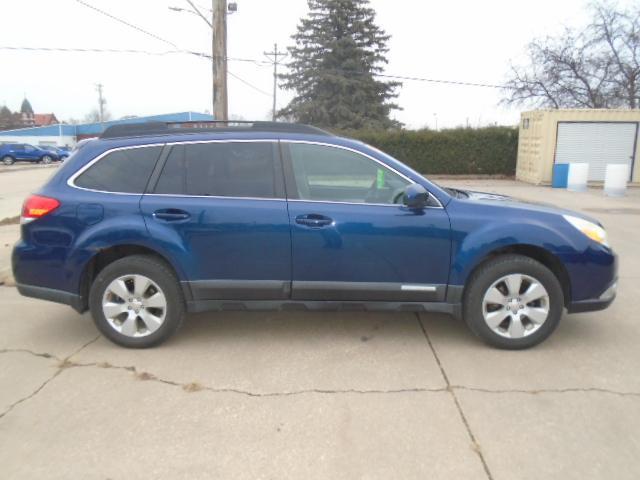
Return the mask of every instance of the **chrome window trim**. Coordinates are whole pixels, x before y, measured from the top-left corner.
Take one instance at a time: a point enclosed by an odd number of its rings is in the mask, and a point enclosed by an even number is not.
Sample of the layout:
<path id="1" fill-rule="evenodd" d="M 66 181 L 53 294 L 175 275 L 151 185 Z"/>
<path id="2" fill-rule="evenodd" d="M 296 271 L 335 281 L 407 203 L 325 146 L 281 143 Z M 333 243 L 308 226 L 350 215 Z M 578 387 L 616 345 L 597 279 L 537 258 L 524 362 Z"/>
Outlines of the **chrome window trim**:
<path id="1" fill-rule="evenodd" d="M 350 147 L 323 142 L 315 141 L 284 139 L 210 139 L 206 140 L 190 140 L 115 147 L 105 151 L 89 162 L 68 178 L 66 184 L 70 187 L 85 191 L 109 194 L 131 196 L 160 196 L 194 198 L 231 199 L 244 200 L 281 201 L 338 204 L 370 206 L 402 207 L 402 204 L 390 204 L 312 200 L 277 198 L 247 197 L 217 196 L 206 196 L 178 194 L 135 193 L 106 191 L 81 187 L 75 184 L 75 180 L 93 165 L 109 154 L 114 152 L 133 149 L 191 144 L 222 143 L 254 143 L 258 142 L 267 143 L 297 143 L 317 145 L 347 150 L 371 160 L 390 170 L 412 184 L 417 184 L 408 177 L 394 168 L 375 158 L 370 155 Z M 444 209 L 443 205 L 436 196 L 429 192 L 430 196 L 438 202 L 438 206 L 428 206 L 424 208 L 432 209 Z"/>
<path id="2" fill-rule="evenodd" d="M 280 140 L 274 139 L 215 139 L 211 140 L 196 140 L 158 143 L 118 147 L 113 148 L 105 151 L 89 162 L 70 177 L 67 181 L 67 185 L 73 188 L 98 193 L 103 193 L 119 195 L 133 195 L 137 196 L 149 194 L 143 193 L 134 193 L 107 191 L 81 187 L 75 184 L 75 180 L 93 165 L 109 154 L 117 151 L 162 146 L 169 146 L 187 144 L 214 143 L 254 143 L 258 142 L 269 143 L 276 143 Z M 211 198 L 249 198 L 247 197 L 225 197 L 182 195 L 175 194 L 175 196 L 202 197 Z M 273 200 L 270 198 L 258 198 L 262 200 Z"/>
<path id="3" fill-rule="evenodd" d="M 270 197 L 250 197 L 228 196 L 206 195 L 198 195 L 176 194 L 167 194 L 149 193 L 145 193 L 141 195 L 151 197 L 153 196 L 166 197 L 198 198 L 222 199 L 231 200 L 251 200 L 272 201 L 276 201 L 280 202 L 287 201 L 286 198 Z"/>
<path id="4" fill-rule="evenodd" d="M 368 154 L 347 146 L 333 144 L 324 142 L 300 140 L 282 139 L 281 143 L 298 143 L 324 146 L 346 150 L 369 159 L 400 176 L 411 184 L 416 184 L 416 182 L 394 168 Z M 329 203 L 340 204 L 361 205 L 398 206 L 404 206 L 400 204 L 384 204 L 357 202 L 330 201 L 316 200 L 289 199 L 287 201 L 301 201 L 319 203 Z M 444 209 L 443 205 L 437 197 L 430 192 L 429 195 L 437 201 L 438 205 L 425 207 L 425 208 L 438 209 Z"/>
<path id="5" fill-rule="evenodd" d="M 138 145 L 130 146 L 116 147 L 105 151 L 89 162 L 68 178 L 66 184 L 70 187 L 85 191 L 118 195 L 137 196 L 143 195 L 141 193 L 115 192 L 87 188 L 76 185 L 75 180 L 86 171 L 107 155 L 114 152 L 134 149 L 154 147 L 163 147 L 166 143 L 154 143 L 152 144 Z"/>

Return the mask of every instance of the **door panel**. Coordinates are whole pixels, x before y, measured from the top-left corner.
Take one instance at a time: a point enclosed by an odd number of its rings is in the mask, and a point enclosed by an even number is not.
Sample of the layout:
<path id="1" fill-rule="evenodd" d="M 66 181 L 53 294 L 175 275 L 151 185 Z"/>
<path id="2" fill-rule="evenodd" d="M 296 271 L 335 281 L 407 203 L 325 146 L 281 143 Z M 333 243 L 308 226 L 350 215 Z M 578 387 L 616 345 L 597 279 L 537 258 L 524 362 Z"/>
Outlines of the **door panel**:
<path id="1" fill-rule="evenodd" d="M 189 279 L 195 300 L 204 299 L 288 299 L 291 268 L 290 230 L 285 200 L 258 200 L 227 198 L 144 195 L 141 202 L 141 209 L 151 237 L 163 244 L 183 267 Z M 167 212 L 179 216 L 184 213 L 186 218 L 168 219 L 161 214 Z"/>
<path id="2" fill-rule="evenodd" d="M 441 207 L 413 210 L 397 203 L 399 193 L 412 182 L 382 163 L 353 150 L 326 145 L 283 143 L 285 175 L 290 196 L 289 203 L 293 249 L 292 298 L 297 300 L 394 301 L 444 301 L 450 261 L 450 223 L 446 211 Z"/>
<path id="3" fill-rule="evenodd" d="M 307 215 L 314 215 L 330 218 L 333 222 L 317 227 L 304 225 L 294 222 L 292 226 L 293 254 L 293 281 L 292 290 L 294 299 L 421 301 L 443 301 L 449 268 L 450 231 L 448 216 L 443 208 L 429 208 L 418 212 L 399 206 L 333 204 L 317 202 L 289 201 L 289 210 L 291 218 Z"/>
<path id="4" fill-rule="evenodd" d="M 141 202 L 141 209 L 151 236 L 164 245 L 184 268 L 195 300 L 247 299 L 260 300 L 289 298 L 291 275 L 291 236 L 280 161 L 276 142 L 256 142 L 226 141 L 175 145 L 159 166 L 161 170 L 152 194 L 145 194 Z"/>

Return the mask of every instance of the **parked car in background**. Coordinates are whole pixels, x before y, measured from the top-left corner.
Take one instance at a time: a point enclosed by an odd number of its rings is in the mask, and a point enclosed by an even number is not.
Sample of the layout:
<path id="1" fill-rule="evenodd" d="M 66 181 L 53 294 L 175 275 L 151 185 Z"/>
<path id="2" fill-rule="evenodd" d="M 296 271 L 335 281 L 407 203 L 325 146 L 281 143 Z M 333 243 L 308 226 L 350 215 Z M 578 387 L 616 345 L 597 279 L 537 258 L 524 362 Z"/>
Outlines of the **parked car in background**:
<path id="1" fill-rule="evenodd" d="M 57 155 L 59 160 L 63 161 L 71 155 L 71 151 L 67 148 L 63 147 L 51 146 L 47 146 L 45 147 L 41 147 Z"/>
<path id="2" fill-rule="evenodd" d="M 60 157 L 57 153 L 47 149 L 28 144 L 14 143 L 8 144 L 0 145 L 0 161 L 5 165 L 11 165 L 18 161 L 25 161 L 35 163 L 40 163 L 49 164 L 55 161 L 59 161 Z"/>
<path id="3" fill-rule="evenodd" d="M 13 249 L 12 267 L 20 294 L 67 304 L 81 312 L 90 310 L 98 329 L 113 342 L 128 347 L 148 347 L 164 341 L 180 327 L 185 311 L 241 309 L 374 310 L 447 313 L 463 318 L 474 333 L 493 346 L 510 349 L 528 348 L 542 341 L 554 331 L 564 313 L 603 310 L 616 298 L 617 259 L 599 222 L 580 213 L 543 205 L 524 203 L 503 196 L 443 188 L 375 148 L 304 125 L 258 122 L 242 127 L 176 128 L 173 124 L 108 127 L 101 139 L 85 142 L 42 188 L 24 202 L 20 240 Z"/>

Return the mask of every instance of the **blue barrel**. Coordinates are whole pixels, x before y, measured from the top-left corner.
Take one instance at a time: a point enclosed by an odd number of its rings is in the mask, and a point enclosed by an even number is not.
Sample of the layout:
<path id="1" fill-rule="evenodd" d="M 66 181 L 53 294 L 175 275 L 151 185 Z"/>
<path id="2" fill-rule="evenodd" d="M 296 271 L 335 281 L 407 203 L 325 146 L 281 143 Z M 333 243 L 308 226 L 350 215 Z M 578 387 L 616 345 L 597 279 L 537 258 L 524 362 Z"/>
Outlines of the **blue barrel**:
<path id="1" fill-rule="evenodd" d="M 553 168 L 552 179 L 552 188 L 567 188 L 569 168 L 569 163 L 565 164 L 554 164 Z"/>

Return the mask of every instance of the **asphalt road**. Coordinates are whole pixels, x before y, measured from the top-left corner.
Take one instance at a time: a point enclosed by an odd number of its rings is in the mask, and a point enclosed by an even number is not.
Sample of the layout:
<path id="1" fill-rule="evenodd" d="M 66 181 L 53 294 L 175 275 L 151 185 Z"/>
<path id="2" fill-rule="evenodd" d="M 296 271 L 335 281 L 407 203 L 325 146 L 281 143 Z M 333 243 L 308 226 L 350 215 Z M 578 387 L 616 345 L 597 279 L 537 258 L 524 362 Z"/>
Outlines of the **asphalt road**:
<path id="1" fill-rule="evenodd" d="M 99 336 L 88 315 L 79 315 L 66 307 L 20 297 L 14 288 L 0 287 L 0 467 L 3 478 L 94 478 L 99 479 L 174 478 L 489 479 L 640 479 L 640 324 L 636 306 L 640 293 L 640 189 L 621 199 L 606 198 L 597 190 L 579 194 L 511 182 L 493 181 L 446 181 L 448 185 L 498 192 L 580 209 L 603 220 L 612 243 L 622 259 L 618 300 L 605 312 L 566 316 L 551 339 L 529 351 L 509 352 L 490 349 L 474 338 L 461 323 L 442 315 L 358 313 L 210 313 L 191 316 L 177 336 L 161 347 L 143 351 L 120 349 Z M 17 234 L 17 226 L 0 227 L 1 240 Z M 4 188 L 6 174 L 0 173 L 0 188 Z"/>

